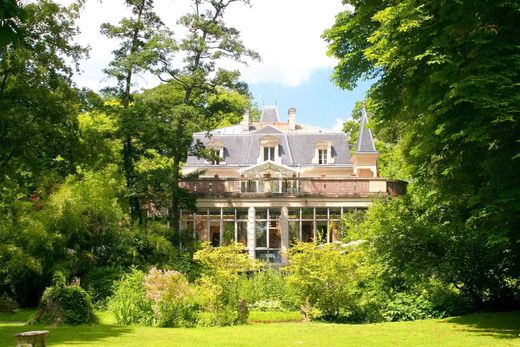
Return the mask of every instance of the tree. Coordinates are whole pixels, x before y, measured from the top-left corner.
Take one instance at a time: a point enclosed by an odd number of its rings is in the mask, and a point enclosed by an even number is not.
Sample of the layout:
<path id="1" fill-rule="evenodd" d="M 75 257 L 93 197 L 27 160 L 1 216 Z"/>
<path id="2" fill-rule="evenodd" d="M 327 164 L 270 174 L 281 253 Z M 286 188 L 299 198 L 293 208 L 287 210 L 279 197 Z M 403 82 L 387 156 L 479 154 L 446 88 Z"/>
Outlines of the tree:
<path id="1" fill-rule="evenodd" d="M 87 50 L 72 41 L 79 30 L 75 24 L 80 8 L 77 4 L 66 8 L 58 5 L 51 1 L 45 0 L 24 5 L 25 20 L 17 23 L 19 31 L 23 33 L 23 43 L 0 46 L 0 144 L 2 148 L 0 152 L 0 185 L 3 189 L 0 195 L 0 208 L 7 208 L 14 201 L 31 195 L 45 181 L 49 185 L 61 179 L 75 170 L 77 135 L 77 124 L 75 116 L 80 109 L 80 100 L 78 90 L 72 86 L 71 77 L 80 59 L 86 55 Z"/>
<path id="2" fill-rule="evenodd" d="M 26 14 L 23 8 L 18 2 L 17 0 L 3 0 L 0 4 L 0 48 L 5 46 L 11 43 L 17 43 L 20 39 L 22 35 L 20 30 L 19 21 L 24 21 Z"/>
<path id="3" fill-rule="evenodd" d="M 185 143 L 190 143 L 190 147 L 185 150 L 189 152 L 210 159 L 216 159 L 214 153 L 197 143 L 191 144 L 192 133 L 215 128 L 224 123 L 237 123 L 243 111 L 250 106 L 249 95 L 245 95 L 238 91 L 221 86 L 210 93 L 198 93 L 192 97 L 194 116 L 187 119 L 183 113 L 184 87 L 174 79 L 135 96 L 133 108 L 136 117 L 140 117 L 142 131 L 140 140 L 146 150 L 136 165 L 137 172 L 140 178 L 139 189 L 145 201 L 152 202 L 158 207 L 169 207 L 174 193 L 179 202 L 179 207 L 186 210 L 195 210 L 195 196 L 182 189 L 178 189 L 172 181 L 174 159 L 179 150 L 177 146 L 178 141 L 176 131 L 180 123 L 184 128 Z"/>
<path id="4" fill-rule="evenodd" d="M 175 67 L 171 62 L 165 61 L 162 68 L 164 78 L 176 81 L 182 88 L 182 101 L 174 111 L 178 118 L 172 145 L 173 153 L 172 192 L 171 211 L 172 215 L 171 224 L 175 233 L 179 233 L 179 226 L 181 198 L 186 193 L 178 186 L 182 178 L 181 166 L 186 160 L 192 146 L 192 129 L 189 124 L 194 124 L 198 122 L 207 123 L 207 118 L 213 116 L 211 109 L 207 108 L 201 114 L 202 105 L 197 102 L 206 99 L 213 95 L 217 95 L 222 88 L 239 91 L 247 95 L 247 87 L 242 83 L 238 82 L 239 72 L 218 68 L 217 63 L 224 58 L 242 62 L 244 58 L 260 59 L 256 52 L 246 49 L 240 39 L 239 31 L 226 25 L 224 21 L 224 14 L 227 8 L 233 3 L 242 3 L 249 6 L 250 0 L 193 0 L 194 12 L 181 17 L 180 22 L 187 30 L 188 35 L 179 42 L 179 52 L 184 58 L 182 67 Z"/>
<path id="5" fill-rule="evenodd" d="M 121 120 L 120 130 L 123 140 L 123 164 L 129 196 L 130 217 L 134 220 L 142 221 L 139 194 L 137 187 L 138 180 L 135 170 L 135 162 L 139 157 L 136 146 L 139 129 L 134 113 L 129 112 L 130 104 L 132 100 L 132 88 L 134 76 L 140 72 L 151 71 L 157 68 L 159 62 L 168 62 L 175 47 L 171 34 L 154 11 L 153 0 L 127 0 L 126 5 L 132 10 L 132 18 L 122 18 L 118 26 L 107 23 L 102 25 L 101 32 L 109 38 L 116 38 L 122 40 L 119 48 L 114 51 L 114 59 L 105 70 L 106 74 L 116 79 L 118 86 L 106 89 L 120 99 L 122 109 L 115 108 Z"/>
<path id="6" fill-rule="evenodd" d="M 384 130 L 384 141 L 399 142 L 403 155 L 421 194 L 426 194 L 429 210 L 441 228 L 429 231 L 441 234 L 450 257 L 436 264 L 437 273 L 451 274 L 449 281 L 461 287 L 474 298 L 475 303 L 511 301 L 512 281 L 520 275 L 520 222 L 517 217 L 520 211 L 520 190 L 517 177 L 520 168 L 519 127 L 520 98 L 516 86 L 520 77 L 520 58 L 518 16 L 520 8 L 515 2 L 482 0 L 449 2 L 408 0 L 395 2 L 361 1 L 343 1 L 356 9 L 339 13 L 335 25 L 323 35 L 329 43 L 329 53 L 341 59 L 332 77 L 343 88 L 353 88 L 360 78 L 378 78 L 370 92 L 374 105 L 375 128 Z M 483 253 L 490 261 L 481 266 Z"/>

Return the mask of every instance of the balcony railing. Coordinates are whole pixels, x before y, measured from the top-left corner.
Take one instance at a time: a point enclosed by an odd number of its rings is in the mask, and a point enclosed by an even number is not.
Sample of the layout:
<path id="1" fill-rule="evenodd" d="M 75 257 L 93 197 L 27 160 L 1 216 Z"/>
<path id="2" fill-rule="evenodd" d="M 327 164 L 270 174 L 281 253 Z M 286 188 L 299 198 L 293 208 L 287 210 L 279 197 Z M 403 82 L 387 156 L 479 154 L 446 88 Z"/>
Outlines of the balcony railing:
<path id="1" fill-rule="evenodd" d="M 257 196 L 261 195 L 276 196 L 352 196 L 364 197 L 375 195 L 388 195 L 395 196 L 405 194 L 407 183 L 403 181 L 394 180 L 390 180 L 382 178 L 356 178 L 261 178 L 257 179 L 235 178 L 200 178 L 196 180 L 189 180 L 181 182 L 180 186 L 200 196 Z"/>

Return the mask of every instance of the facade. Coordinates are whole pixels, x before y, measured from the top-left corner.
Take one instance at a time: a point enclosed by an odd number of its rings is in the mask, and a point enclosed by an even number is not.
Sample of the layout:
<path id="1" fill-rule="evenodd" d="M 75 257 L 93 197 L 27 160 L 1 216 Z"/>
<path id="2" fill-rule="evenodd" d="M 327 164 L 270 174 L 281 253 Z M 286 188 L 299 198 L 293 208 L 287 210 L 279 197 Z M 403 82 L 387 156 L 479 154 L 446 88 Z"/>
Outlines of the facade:
<path id="1" fill-rule="evenodd" d="M 289 109 L 287 122 L 280 121 L 276 107 L 264 107 L 259 122 L 250 122 L 249 115 L 245 114 L 241 124 L 214 130 L 210 133 L 196 133 L 193 141 L 200 141 L 215 152 L 221 159 L 211 162 L 193 156 L 189 157 L 183 169 L 184 175 L 199 170 L 205 171 L 197 180 L 183 181 L 182 186 L 197 194 L 197 213 L 183 212 L 181 216 L 181 229 L 192 230 L 198 240 L 209 242 L 216 246 L 236 241 L 245 244 L 251 257 L 267 260 L 276 263 L 286 263 L 286 250 L 297 240 L 305 241 L 332 242 L 341 238 L 340 227 L 341 215 L 360 209 L 366 209 L 373 199 L 379 196 L 397 195 L 405 193 L 407 183 L 378 177 L 377 160 L 378 156 L 371 130 L 366 127 L 368 119 L 364 109 L 361 121 L 357 146 L 352 156 L 344 132 L 296 123 L 296 109 Z"/>

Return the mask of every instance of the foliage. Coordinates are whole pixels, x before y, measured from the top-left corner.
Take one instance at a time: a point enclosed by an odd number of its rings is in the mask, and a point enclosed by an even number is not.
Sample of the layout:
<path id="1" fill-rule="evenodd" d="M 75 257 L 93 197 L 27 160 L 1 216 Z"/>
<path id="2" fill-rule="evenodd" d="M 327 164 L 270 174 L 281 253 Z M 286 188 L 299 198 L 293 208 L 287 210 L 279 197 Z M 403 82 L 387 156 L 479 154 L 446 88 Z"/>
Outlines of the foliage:
<path id="1" fill-rule="evenodd" d="M 166 63 L 170 58 L 171 53 L 175 50 L 175 45 L 171 37 L 172 33 L 168 30 L 154 11 L 154 5 L 153 0 L 128 0 L 125 4 L 131 11 L 131 16 L 123 18 L 117 25 L 105 23 L 101 26 L 101 32 L 109 38 L 119 40 L 120 44 L 118 48 L 113 51 L 114 57 L 105 72 L 108 76 L 116 79 L 118 86 L 106 89 L 120 100 L 120 106 L 112 109 L 120 121 L 119 134 L 123 144 L 122 153 L 123 160 L 122 164 L 125 175 L 131 217 L 132 221 L 138 220 L 141 225 L 142 221 L 139 190 L 137 186 L 139 180 L 135 170 L 135 162 L 139 160 L 142 150 L 137 144 L 140 132 L 139 119 L 132 114 L 132 100 L 131 89 L 134 77 L 137 73 L 154 71 L 160 63 Z"/>
<path id="2" fill-rule="evenodd" d="M 197 282 L 198 301 L 203 313 L 199 316 L 199 324 L 212 326 L 217 325 L 223 325 L 244 324 L 247 320 L 247 312 L 244 299 L 240 294 L 240 276 L 255 269 L 259 266 L 254 260 L 250 259 L 244 249 L 243 245 L 234 243 L 236 244 L 214 248 L 207 244 L 201 249 L 194 254 L 194 259 L 201 264 L 202 270 L 202 276 Z"/>
<path id="3" fill-rule="evenodd" d="M 158 326 L 165 327 L 185 327 L 195 325 L 197 316 L 196 313 L 197 308 L 192 290 L 186 277 L 179 272 L 173 271 L 163 271 L 152 268 L 145 277 L 143 285 L 146 291 L 146 297 L 153 302 L 153 308 Z"/>
<path id="4" fill-rule="evenodd" d="M 250 304 L 252 310 L 267 311 L 282 311 L 296 308 L 296 306 L 291 300 L 287 283 L 286 274 L 276 269 L 267 266 L 249 275 L 242 275 L 240 278 L 240 296 Z"/>
<path id="5" fill-rule="evenodd" d="M 40 304 L 35 316 L 34 321 L 36 323 L 59 325 L 63 324 L 67 325 L 91 323 L 94 319 L 93 308 L 90 297 L 87 292 L 78 286 L 74 285 L 66 286 L 68 285 L 58 284 L 45 290 L 42 296 Z"/>
<path id="6" fill-rule="evenodd" d="M 126 271 L 121 266 L 113 265 L 95 267 L 88 271 L 81 279 L 81 287 L 85 289 L 92 299 L 92 301 L 96 308 L 105 308 L 108 298 L 113 295 L 114 287 L 115 282 L 116 282 L 122 278 Z"/>
<path id="7" fill-rule="evenodd" d="M 155 319 L 152 300 L 147 297 L 146 291 L 143 285 L 146 276 L 143 272 L 133 268 L 130 273 L 124 276 L 115 286 L 114 294 L 109 301 L 108 305 L 109 309 L 115 316 L 117 324 L 124 325 L 140 324 L 141 325 L 154 325 Z"/>
<path id="8" fill-rule="evenodd" d="M 1 294 L 0 297 L 0 312 L 14 312 L 18 307 L 18 306 L 15 300 L 5 294 Z"/>
<path id="9" fill-rule="evenodd" d="M 433 318 L 437 318 L 431 302 L 421 296 L 410 295 L 405 293 L 397 293 L 391 302 L 386 303 L 386 306 L 382 313 L 384 318 L 388 321 L 402 321 L 422 319 Z"/>
<path id="10" fill-rule="evenodd" d="M 520 189 L 517 183 L 520 159 L 518 145 L 520 102 L 517 86 L 520 58 L 518 40 L 520 34 L 517 19 L 520 9 L 516 3 L 507 0 L 495 1 L 482 0 L 449 2 L 408 0 L 397 2 L 355 0 L 343 2 L 355 7 L 338 15 L 334 26 L 323 35 L 329 43 L 329 53 L 339 59 L 333 78 L 342 87 L 353 88 L 359 78 L 378 78 L 369 93 L 373 103 L 372 123 L 382 141 L 398 144 L 416 188 L 414 199 L 388 204 L 387 211 L 379 220 L 380 232 L 398 244 L 417 245 L 412 252 L 388 243 L 379 248 L 392 264 L 402 261 L 399 267 L 422 276 L 435 273 L 470 296 L 476 306 L 513 307 L 520 302 L 512 284 L 520 273 L 520 248 L 519 236 Z M 419 229 L 397 221 L 398 216 L 413 223 L 413 217 L 420 217 Z M 395 230 L 399 236 L 390 236 Z"/>
<path id="11" fill-rule="evenodd" d="M 357 286 L 364 274 L 360 271 L 361 252 L 354 250 L 348 251 L 339 244 L 316 245 L 311 243 L 299 243 L 290 250 L 289 264 L 287 268 L 289 285 L 293 288 L 293 292 L 308 318 L 312 319 L 317 318 L 328 320 L 344 320 L 349 318 L 354 312 L 361 294 Z"/>
<path id="12" fill-rule="evenodd" d="M 23 44 L 0 45 L 0 127 L 1 131 L 0 142 L 2 149 L 0 153 L 0 212 L 8 214 L 12 203 L 32 195 L 42 182 L 56 182 L 73 171 L 77 152 L 77 123 L 74 115 L 79 111 L 80 105 L 79 93 L 72 85 L 71 78 L 74 68 L 70 64 L 75 64 L 86 55 L 86 49 L 73 42 L 74 38 L 78 31 L 75 21 L 80 10 L 76 4 L 66 8 L 47 0 L 23 4 L 24 20 L 16 22 L 19 31 L 23 36 Z M 16 14 L 18 10 L 12 7 L 12 1 L 2 1 L 2 6 L 9 6 L 8 11 L 1 10 L 1 16 Z M 1 25 L 11 26 L 11 19 L 0 19 Z"/>

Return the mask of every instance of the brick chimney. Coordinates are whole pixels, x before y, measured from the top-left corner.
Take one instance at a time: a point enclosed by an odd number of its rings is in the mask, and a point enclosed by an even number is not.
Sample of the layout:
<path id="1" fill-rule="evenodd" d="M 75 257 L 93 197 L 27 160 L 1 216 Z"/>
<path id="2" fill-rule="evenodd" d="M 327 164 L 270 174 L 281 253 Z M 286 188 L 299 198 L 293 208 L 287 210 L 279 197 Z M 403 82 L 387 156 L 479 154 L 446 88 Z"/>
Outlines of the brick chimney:
<path id="1" fill-rule="evenodd" d="M 294 131 L 296 128 L 296 109 L 294 108 L 289 108 L 288 111 L 288 125 L 289 131 Z"/>

